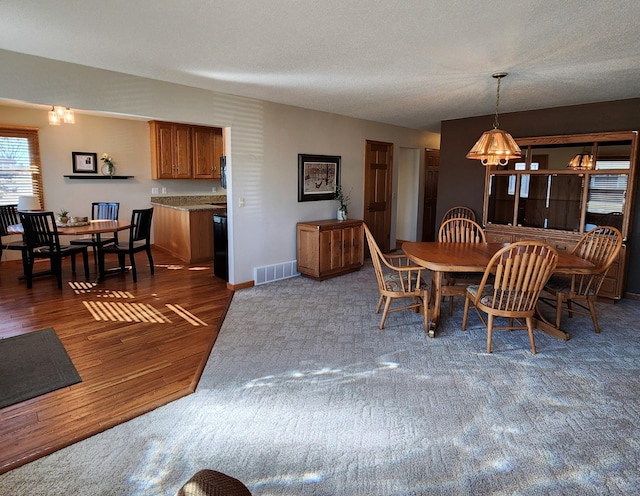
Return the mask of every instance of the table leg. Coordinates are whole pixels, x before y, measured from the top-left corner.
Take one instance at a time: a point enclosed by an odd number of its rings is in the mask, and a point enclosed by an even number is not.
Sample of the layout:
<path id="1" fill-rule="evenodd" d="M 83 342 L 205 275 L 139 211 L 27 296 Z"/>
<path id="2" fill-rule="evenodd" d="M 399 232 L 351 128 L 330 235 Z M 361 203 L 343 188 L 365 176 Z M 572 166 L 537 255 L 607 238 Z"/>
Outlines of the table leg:
<path id="1" fill-rule="evenodd" d="M 442 300 L 441 292 L 443 272 L 437 271 L 431 271 L 432 280 L 432 284 L 430 312 L 430 324 L 428 333 L 429 337 L 434 337 L 437 329 L 439 316 L 441 309 L 441 298 Z"/>
<path id="2" fill-rule="evenodd" d="M 542 314 L 539 308 L 539 304 L 536 307 L 535 319 L 534 323 L 536 328 L 554 337 L 564 340 L 569 340 L 571 336 L 568 332 L 563 331 L 547 320 Z"/>

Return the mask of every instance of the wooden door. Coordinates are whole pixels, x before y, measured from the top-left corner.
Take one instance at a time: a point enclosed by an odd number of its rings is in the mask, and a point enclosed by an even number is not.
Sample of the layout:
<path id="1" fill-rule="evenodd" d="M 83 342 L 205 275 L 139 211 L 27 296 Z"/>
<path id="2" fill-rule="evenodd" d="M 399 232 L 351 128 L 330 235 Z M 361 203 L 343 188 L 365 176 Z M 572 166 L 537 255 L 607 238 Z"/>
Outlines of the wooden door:
<path id="1" fill-rule="evenodd" d="M 422 241 L 436 241 L 436 228 L 438 221 L 436 217 L 437 197 L 439 170 L 440 150 L 432 149 L 425 149 L 425 172 L 423 214 Z"/>
<path id="2" fill-rule="evenodd" d="M 390 249 L 391 209 L 393 162 L 393 144 L 367 140 L 365 152 L 364 197 L 364 219 L 382 252 L 388 253 Z"/>

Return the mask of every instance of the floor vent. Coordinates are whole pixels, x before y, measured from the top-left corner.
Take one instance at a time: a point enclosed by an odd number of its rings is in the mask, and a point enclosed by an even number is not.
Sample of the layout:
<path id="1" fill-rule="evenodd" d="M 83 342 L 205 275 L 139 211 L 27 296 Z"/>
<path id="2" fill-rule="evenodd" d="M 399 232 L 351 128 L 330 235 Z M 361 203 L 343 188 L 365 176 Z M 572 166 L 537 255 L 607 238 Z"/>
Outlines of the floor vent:
<path id="1" fill-rule="evenodd" d="M 293 259 L 293 261 L 284 262 L 276 264 L 254 268 L 254 285 L 259 285 L 285 279 L 295 277 L 301 275 L 296 271 L 297 261 Z"/>

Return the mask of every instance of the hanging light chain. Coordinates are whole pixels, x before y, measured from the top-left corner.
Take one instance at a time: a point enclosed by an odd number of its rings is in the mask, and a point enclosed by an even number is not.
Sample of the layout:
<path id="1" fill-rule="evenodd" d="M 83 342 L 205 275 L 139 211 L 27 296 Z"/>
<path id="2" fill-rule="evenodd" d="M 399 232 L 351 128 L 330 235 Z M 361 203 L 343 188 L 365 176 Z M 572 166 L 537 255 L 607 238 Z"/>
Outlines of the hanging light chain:
<path id="1" fill-rule="evenodd" d="M 494 121 L 494 129 L 499 129 L 498 113 L 499 115 L 499 103 L 500 87 L 501 79 L 507 75 L 507 73 L 496 73 L 491 76 L 497 79 L 497 88 L 496 101 Z"/>

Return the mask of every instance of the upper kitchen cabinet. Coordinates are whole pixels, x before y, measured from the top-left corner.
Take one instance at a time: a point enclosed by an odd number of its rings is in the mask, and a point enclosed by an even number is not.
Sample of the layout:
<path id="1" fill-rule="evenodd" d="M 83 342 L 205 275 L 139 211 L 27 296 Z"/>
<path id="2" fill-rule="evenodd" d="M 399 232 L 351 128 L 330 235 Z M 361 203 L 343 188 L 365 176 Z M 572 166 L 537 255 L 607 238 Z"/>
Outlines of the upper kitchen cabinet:
<path id="1" fill-rule="evenodd" d="M 216 128 L 193 126 L 192 131 L 193 173 L 193 178 L 198 179 L 220 179 L 221 175 L 220 166 L 220 158 L 223 154 L 223 137 L 221 128 Z"/>
<path id="2" fill-rule="evenodd" d="M 166 122 L 150 121 L 152 173 L 152 179 L 187 179 L 192 178 L 191 158 L 192 154 L 191 126 L 187 125 Z"/>
<path id="3" fill-rule="evenodd" d="M 223 136 L 221 128 L 210 127 L 158 121 L 150 121 L 152 172 L 152 179 L 220 179 L 220 158 L 223 154 Z"/>

